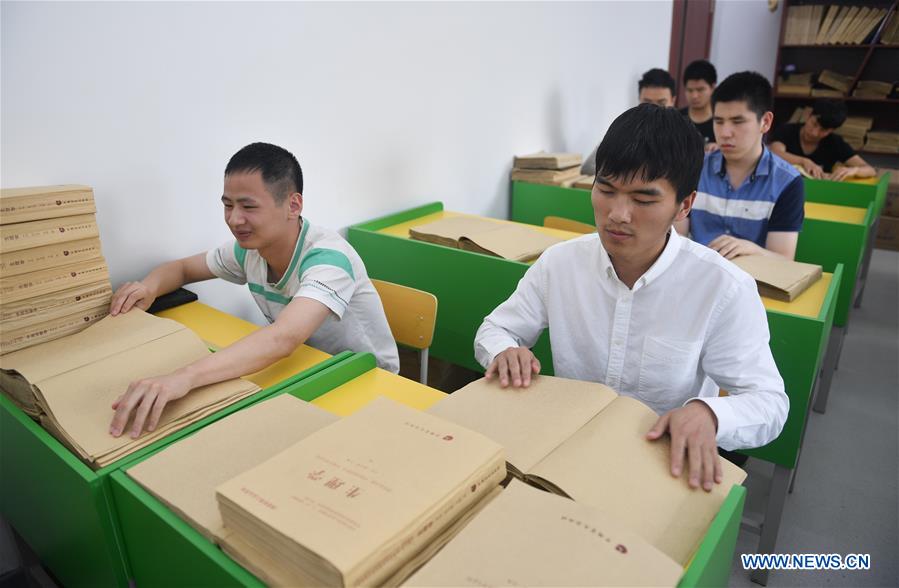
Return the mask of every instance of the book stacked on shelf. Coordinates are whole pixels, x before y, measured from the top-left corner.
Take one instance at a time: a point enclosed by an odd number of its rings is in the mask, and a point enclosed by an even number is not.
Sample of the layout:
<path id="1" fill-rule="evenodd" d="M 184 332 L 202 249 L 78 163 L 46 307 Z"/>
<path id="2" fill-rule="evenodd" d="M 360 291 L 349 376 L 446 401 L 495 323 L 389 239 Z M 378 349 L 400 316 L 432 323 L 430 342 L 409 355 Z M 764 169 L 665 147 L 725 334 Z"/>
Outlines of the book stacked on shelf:
<path id="1" fill-rule="evenodd" d="M 787 45 L 821 45 L 834 44 L 855 45 L 870 41 L 878 27 L 888 12 L 887 8 L 878 7 L 854 6 L 834 3 L 829 5 L 802 5 L 792 6 L 788 9 L 783 42 Z"/>
<path id="2" fill-rule="evenodd" d="M 857 116 L 848 117 L 843 124 L 834 131 L 834 132 L 841 136 L 853 149 L 858 150 L 864 148 L 865 136 L 870 129 L 874 120 L 870 117 Z"/>
<path id="3" fill-rule="evenodd" d="M 112 292 L 107 265 L 102 254 L 98 228 L 95 217 L 96 209 L 92 190 L 89 186 L 64 185 L 32 188 L 3 189 L 0 193 L 0 302 L 0 355 L 78 332 L 107 315 Z"/>
<path id="4" fill-rule="evenodd" d="M 879 41 L 883 44 L 899 44 L 899 10 L 893 12 L 889 20 L 884 27 Z"/>
<path id="5" fill-rule="evenodd" d="M 133 309 L 126 314 L 106 317 L 81 332 L 4 355 L 0 359 L 0 388 L 22 411 L 41 423 L 46 430 L 91 467 L 103 467 L 258 391 L 258 386 L 239 378 L 197 388 L 185 396 L 167 404 L 155 429 L 134 439 L 127 433 L 115 438 L 109 432 L 113 403 L 126 392 L 131 382 L 172 372 L 209 354 L 209 350 L 196 334 L 177 322 Z"/>
<path id="6" fill-rule="evenodd" d="M 877 131 L 869 131 L 866 136 L 864 150 L 881 153 L 887 153 L 894 154 L 899 153 L 899 132 Z"/>
<path id="7" fill-rule="evenodd" d="M 895 84 L 889 82 L 874 80 L 860 80 L 856 85 L 852 93 L 854 97 L 885 99 L 890 95 Z"/>
<path id="8" fill-rule="evenodd" d="M 511 177 L 512 181 L 524 181 L 533 183 L 553 185 L 570 185 L 581 176 L 580 169 L 582 162 L 582 156 L 578 153 L 551 153 L 541 152 L 539 153 L 515 157 Z"/>
<path id="9" fill-rule="evenodd" d="M 851 86 L 853 80 L 852 76 L 844 75 L 825 69 L 817 76 L 817 85 L 838 91 L 837 96 L 845 96 L 848 92 Z M 813 89 L 812 95 L 816 95 Z"/>
<path id="10" fill-rule="evenodd" d="M 793 73 L 784 75 L 778 76 L 777 81 L 777 92 L 783 94 L 807 96 L 811 94 L 813 79 L 813 73 Z"/>

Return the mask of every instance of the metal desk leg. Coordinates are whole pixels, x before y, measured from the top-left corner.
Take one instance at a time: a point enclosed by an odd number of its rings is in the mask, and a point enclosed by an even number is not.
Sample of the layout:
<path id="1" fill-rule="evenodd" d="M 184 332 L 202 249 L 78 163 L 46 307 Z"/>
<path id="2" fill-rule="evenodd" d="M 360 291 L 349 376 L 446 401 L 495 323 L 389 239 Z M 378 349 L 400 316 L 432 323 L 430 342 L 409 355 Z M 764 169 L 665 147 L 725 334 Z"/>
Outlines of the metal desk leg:
<path id="1" fill-rule="evenodd" d="M 860 271 L 858 280 L 861 285 L 854 301 L 854 308 L 858 308 L 862 305 L 862 300 L 865 288 L 874 245 L 879 227 L 879 221 L 880 217 L 877 216 L 869 231 L 869 236 Z"/>
<path id="2" fill-rule="evenodd" d="M 791 469 L 776 464 L 770 488 L 764 520 L 762 524 L 758 550 L 758 554 L 769 554 L 774 553 L 775 548 L 791 475 Z M 750 577 L 752 581 L 763 586 L 767 585 L 769 570 L 753 570 Z"/>
<path id="3" fill-rule="evenodd" d="M 842 327 L 833 327 L 822 364 L 819 387 L 816 397 L 814 399 L 813 410 L 818 413 L 825 414 L 830 389 L 845 336 L 845 329 Z"/>

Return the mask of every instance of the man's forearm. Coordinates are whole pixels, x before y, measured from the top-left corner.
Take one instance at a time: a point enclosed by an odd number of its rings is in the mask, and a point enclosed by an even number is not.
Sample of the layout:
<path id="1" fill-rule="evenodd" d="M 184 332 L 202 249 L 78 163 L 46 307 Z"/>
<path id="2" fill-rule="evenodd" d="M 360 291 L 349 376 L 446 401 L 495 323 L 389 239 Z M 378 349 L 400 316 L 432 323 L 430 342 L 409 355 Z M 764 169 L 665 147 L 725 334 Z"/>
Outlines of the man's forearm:
<path id="1" fill-rule="evenodd" d="M 155 297 L 171 292 L 185 285 L 188 281 L 184 269 L 183 264 L 181 260 L 175 260 L 161 265 L 152 270 L 141 282 L 150 289 Z"/>

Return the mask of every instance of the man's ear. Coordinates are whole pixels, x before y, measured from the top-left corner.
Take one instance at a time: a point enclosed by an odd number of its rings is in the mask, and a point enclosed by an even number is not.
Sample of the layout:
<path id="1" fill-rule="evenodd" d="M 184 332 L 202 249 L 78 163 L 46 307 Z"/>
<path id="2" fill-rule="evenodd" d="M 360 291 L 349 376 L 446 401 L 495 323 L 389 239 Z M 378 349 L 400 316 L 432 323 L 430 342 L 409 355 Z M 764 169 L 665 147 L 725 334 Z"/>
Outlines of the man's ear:
<path id="1" fill-rule="evenodd" d="M 303 198 L 302 194 L 298 192 L 294 192 L 288 196 L 288 219 L 291 220 L 299 218 L 301 216 L 303 208 Z"/>
<path id="2" fill-rule="evenodd" d="M 680 203 L 679 208 L 674 220 L 677 221 L 681 221 L 687 218 L 693 206 L 697 192 L 694 190 Z"/>
<path id="3" fill-rule="evenodd" d="M 761 121 L 761 129 L 762 133 L 766 133 L 771 129 L 773 122 L 774 116 L 772 111 L 768 111 L 763 114 Z"/>

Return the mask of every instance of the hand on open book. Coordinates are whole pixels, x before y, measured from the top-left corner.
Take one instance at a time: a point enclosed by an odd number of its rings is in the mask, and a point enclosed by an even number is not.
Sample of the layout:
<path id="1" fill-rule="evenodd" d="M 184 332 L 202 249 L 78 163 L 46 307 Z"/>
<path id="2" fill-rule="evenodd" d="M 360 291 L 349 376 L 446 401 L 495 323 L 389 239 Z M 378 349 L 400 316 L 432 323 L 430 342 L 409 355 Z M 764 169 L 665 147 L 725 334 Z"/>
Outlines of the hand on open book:
<path id="1" fill-rule="evenodd" d="M 511 381 L 512 387 L 529 387 L 532 376 L 539 374 L 541 367 L 540 362 L 527 347 L 511 347 L 496 355 L 486 371 L 484 376 L 489 380 L 498 376 L 502 388 L 508 387 Z"/>
<path id="2" fill-rule="evenodd" d="M 129 386 L 126 392 L 112 404 L 112 408 L 116 411 L 110 426 L 110 434 L 116 437 L 120 436 L 131 418 L 131 438 L 137 438 L 146 427 L 147 432 L 155 430 L 166 404 L 171 401 L 183 397 L 191 390 L 192 386 L 188 377 L 176 372 L 165 376 L 149 378 L 133 382 Z"/>
<path id="3" fill-rule="evenodd" d="M 766 254 L 766 250 L 753 242 L 748 240 L 738 238 L 731 235 L 720 235 L 709 243 L 709 247 L 719 252 L 720 255 L 730 260 L 743 255 L 762 254 Z"/>
<path id="4" fill-rule="evenodd" d="M 819 179 L 823 178 L 825 175 L 823 168 L 812 160 L 806 157 L 801 163 L 802 166 L 812 178 Z"/>
<path id="5" fill-rule="evenodd" d="M 671 474 L 679 478 L 683 469 L 685 453 L 689 467 L 688 484 L 693 488 L 700 487 L 700 480 L 705 491 L 711 491 L 713 483 L 719 483 L 724 479 L 716 444 L 717 419 L 710 407 L 702 401 L 692 401 L 680 408 L 672 410 L 661 416 L 647 434 L 648 440 L 658 440 L 668 431 L 671 441 Z"/>
<path id="6" fill-rule="evenodd" d="M 112 297 L 110 305 L 110 314 L 114 316 L 121 313 L 125 313 L 135 307 L 146 311 L 151 305 L 155 299 L 155 294 L 144 283 L 139 282 L 128 282 L 119 287 Z"/>

